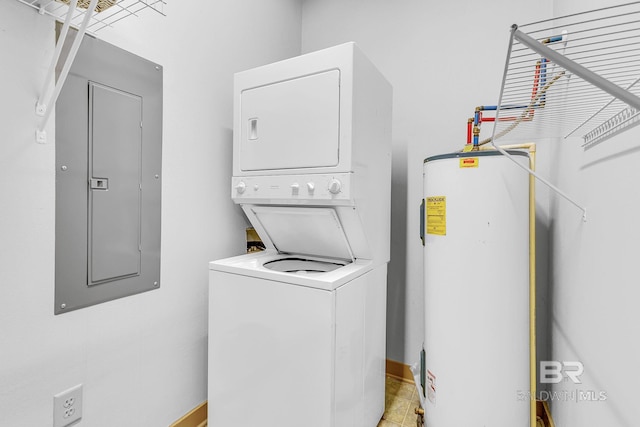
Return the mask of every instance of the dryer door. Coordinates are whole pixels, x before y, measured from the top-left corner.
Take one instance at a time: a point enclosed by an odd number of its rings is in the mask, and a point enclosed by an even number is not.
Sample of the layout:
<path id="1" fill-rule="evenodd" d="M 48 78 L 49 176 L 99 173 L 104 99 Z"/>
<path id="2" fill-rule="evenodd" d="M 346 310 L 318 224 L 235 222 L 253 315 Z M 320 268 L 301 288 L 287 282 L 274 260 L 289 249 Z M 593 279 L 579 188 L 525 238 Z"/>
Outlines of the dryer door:
<path id="1" fill-rule="evenodd" d="M 281 253 L 297 254 L 320 257 L 354 261 L 354 257 L 346 236 L 335 210 L 331 208 L 311 208 L 244 205 L 245 212 L 263 240 L 268 240 Z"/>
<path id="2" fill-rule="evenodd" d="M 318 73 L 245 90 L 241 93 L 239 165 L 241 170 L 246 171 L 324 167 L 338 166 L 339 157 L 339 124 L 340 70 L 330 70 Z"/>

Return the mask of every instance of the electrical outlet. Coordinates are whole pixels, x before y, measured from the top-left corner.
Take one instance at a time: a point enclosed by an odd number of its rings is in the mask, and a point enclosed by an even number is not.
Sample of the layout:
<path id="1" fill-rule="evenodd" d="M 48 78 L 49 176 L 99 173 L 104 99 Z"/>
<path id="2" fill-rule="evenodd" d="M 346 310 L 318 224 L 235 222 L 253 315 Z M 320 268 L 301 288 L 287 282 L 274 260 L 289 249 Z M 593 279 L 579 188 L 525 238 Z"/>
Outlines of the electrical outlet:
<path id="1" fill-rule="evenodd" d="M 54 398 L 54 427 L 65 427 L 76 424 L 82 417 L 82 394 L 83 388 L 82 383 L 53 396 Z"/>

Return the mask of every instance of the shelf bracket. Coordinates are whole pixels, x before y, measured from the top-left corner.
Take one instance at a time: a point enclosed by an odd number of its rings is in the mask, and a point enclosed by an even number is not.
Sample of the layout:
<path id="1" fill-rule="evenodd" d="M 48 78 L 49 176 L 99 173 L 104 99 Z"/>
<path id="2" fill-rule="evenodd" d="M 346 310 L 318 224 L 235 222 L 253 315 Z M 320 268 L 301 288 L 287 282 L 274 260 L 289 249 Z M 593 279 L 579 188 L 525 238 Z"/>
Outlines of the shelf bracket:
<path id="1" fill-rule="evenodd" d="M 505 85 L 509 64 L 511 57 L 514 39 L 518 40 L 540 54 L 555 61 L 559 57 L 563 57 L 566 61 L 556 63 L 577 74 L 581 74 L 575 71 L 578 68 L 582 69 L 583 67 L 566 58 L 562 55 L 552 50 L 523 33 L 521 33 L 514 24 L 512 30 L 507 52 L 507 55 L 499 98 L 500 102 L 497 108 L 492 135 L 489 141 L 493 147 L 519 167 L 550 188 L 550 189 L 582 211 L 582 221 L 587 222 L 587 209 L 580 204 L 549 181 L 528 167 L 521 164 L 511 155 L 504 149 L 495 144 L 496 136 L 496 125 L 499 121 Z M 609 82 L 596 75 L 592 80 L 596 80 L 601 83 L 600 78 L 609 84 Z M 588 73 L 595 74 L 590 71 L 585 69 Z M 567 64 L 568 60 L 572 64 Z M 597 83 L 591 82 L 595 85 Z"/>
<path id="2" fill-rule="evenodd" d="M 59 76 L 55 84 L 52 94 L 47 98 L 49 92 L 50 82 L 54 79 L 56 67 L 60 58 L 62 48 L 70 26 L 73 15 L 76 11 L 78 0 L 71 0 L 64 24 L 57 42 L 51 63 L 47 72 L 40 95 L 37 101 L 35 112 L 41 118 L 36 130 L 36 142 L 43 144 L 47 141 L 45 128 L 55 105 L 79 48 L 89 22 L 95 10 L 98 0 L 91 0 L 80 27 L 76 35 L 68 55 L 66 58 Z M 49 2 L 43 2 L 42 8 Z"/>

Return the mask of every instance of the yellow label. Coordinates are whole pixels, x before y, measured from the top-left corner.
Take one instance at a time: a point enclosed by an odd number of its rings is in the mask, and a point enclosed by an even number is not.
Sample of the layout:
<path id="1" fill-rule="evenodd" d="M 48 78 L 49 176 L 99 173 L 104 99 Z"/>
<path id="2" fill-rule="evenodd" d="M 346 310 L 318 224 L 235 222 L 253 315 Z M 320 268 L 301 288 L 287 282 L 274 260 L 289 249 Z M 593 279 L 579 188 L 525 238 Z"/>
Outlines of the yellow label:
<path id="1" fill-rule="evenodd" d="M 446 235 L 446 196 L 426 197 L 426 233 L 436 235 Z"/>
<path id="2" fill-rule="evenodd" d="M 477 168 L 479 165 L 479 158 L 475 157 L 467 157 L 465 158 L 460 158 L 460 168 Z"/>
<path id="3" fill-rule="evenodd" d="M 466 144 L 463 149 L 462 152 L 471 152 L 473 149 L 474 148 L 473 144 Z"/>

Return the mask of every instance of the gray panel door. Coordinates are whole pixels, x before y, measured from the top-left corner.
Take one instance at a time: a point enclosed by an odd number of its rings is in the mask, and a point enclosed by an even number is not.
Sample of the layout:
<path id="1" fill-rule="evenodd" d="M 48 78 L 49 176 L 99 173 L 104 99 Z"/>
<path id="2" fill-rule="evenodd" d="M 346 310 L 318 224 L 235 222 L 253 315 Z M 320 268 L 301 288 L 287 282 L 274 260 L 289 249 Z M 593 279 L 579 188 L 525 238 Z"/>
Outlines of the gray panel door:
<path id="1" fill-rule="evenodd" d="M 142 135 L 142 99 L 138 96 L 92 82 L 90 84 L 89 160 L 89 206 L 88 217 L 89 255 L 88 260 L 89 286 L 140 274 L 141 262 L 140 242 L 141 238 L 141 157 Z"/>
<path id="2" fill-rule="evenodd" d="M 55 294 L 54 313 L 59 314 L 159 288 L 161 283 L 160 271 L 161 253 L 161 192 L 163 67 L 98 39 L 85 35 L 56 104 L 56 218 Z M 68 52 L 75 36 L 72 29 L 65 42 L 64 52 Z"/>

